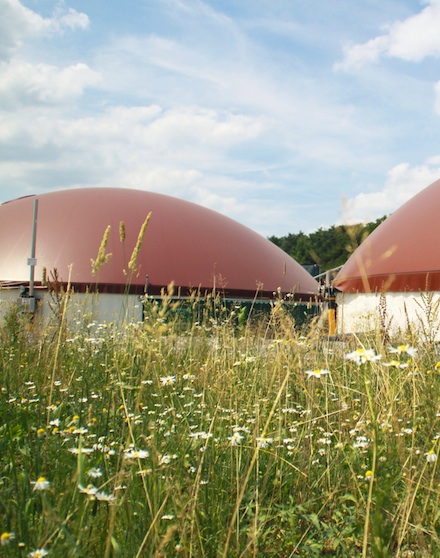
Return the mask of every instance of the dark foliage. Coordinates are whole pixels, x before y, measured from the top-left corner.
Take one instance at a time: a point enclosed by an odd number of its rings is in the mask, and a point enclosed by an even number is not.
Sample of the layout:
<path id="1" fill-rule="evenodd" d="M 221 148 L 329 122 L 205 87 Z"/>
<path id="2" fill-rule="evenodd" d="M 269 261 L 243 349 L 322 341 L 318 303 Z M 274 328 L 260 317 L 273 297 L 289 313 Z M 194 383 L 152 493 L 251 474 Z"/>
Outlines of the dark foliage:
<path id="1" fill-rule="evenodd" d="M 337 267 L 345 263 L 348 258 L 355 248 L 357 248 L 366 237 L 386 219 L 386 215 L 369 224 L 362 224 L 333 226 L 328 229 L 320 228 L 308 235 L 302 232 L 281 237 L 272 236 L 268 239 L 278 246 L 296 260 L 299 264 L 309 266 L 315 264 L 319 266 L 323 271 Z"/>

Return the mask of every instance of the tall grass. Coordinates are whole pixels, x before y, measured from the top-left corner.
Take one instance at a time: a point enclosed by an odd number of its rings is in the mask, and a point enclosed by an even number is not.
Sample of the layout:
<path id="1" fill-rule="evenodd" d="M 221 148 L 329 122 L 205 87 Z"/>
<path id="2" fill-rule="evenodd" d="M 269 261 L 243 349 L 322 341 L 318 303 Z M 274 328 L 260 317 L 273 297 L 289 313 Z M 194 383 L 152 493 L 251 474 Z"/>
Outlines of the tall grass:
<path id="1" fill-rule="evenodd" d="M 226 310 L 219 301 L 211 300 L 211 311 L 183 319 L 177 304 L 165 296 L 162 305 L 147 301 L 146 322 L 120 325 L 83 322 L 70 331 L 63 320 L 31 329 L 26 317 L 12 310 L 1 323 L 0 374 L 0 523 L 2 556 L 107 557 L 392 556 L 440 556 L 438 454 L 440 383 L 439 366 L 433 346 L 420 346 L 416 353 L 399 338 L 382 345 L 383 334 L 332 342 L 312 326 L 299 332 L 281 303 L 276 304 L 269 315 L 256 320 L 237 320 L 240 309 Z"/>

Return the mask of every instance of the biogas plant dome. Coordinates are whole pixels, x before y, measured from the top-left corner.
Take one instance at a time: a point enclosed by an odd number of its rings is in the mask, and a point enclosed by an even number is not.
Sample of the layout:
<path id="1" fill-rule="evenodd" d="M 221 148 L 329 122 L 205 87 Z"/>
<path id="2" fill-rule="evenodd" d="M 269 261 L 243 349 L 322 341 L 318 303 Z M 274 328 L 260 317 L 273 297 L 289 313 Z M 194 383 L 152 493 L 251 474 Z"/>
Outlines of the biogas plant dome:
<path id="1" fill-rule="evenodd" d="M 129 293 L 158 295 L 171 283 L 184 296 L 195 290 L 203 295 L 214 290 L 223 296 L 232 298 L 265 297 L 273 298 L 273 292 L 292 295 L 296 299 L 309 299 L 318 293 L 318 284 L 298 263 L 267 239 L 235 221 L 218 213 L 192 203 L 164 195 L 138 190 L 119 188 L 86 188 L 60 191 L 16 199 L 0 205 L 0 281 L 3 286 L 29 282 L 29 259 L 32 242 L 35 247 L 35 285 L 41 284 L 45 269 L 48 275 L 56 269 L 59 283 L 69 284 L 78 292 L 95 288 L 104 293 Z M 105 234 L 107 238 L 105 254 L 111 254 L 99 268 L 92 273 L 92 260 L 96 262 Z M 142 241 L 138 242 L 141 228 L 150 215 Z M 33 226 L 36 213 L 37 225 Z"/>
<path id="2" fill-rule="evenodd" d="M 403 205 L 376 228 L 373 232 L 354 252 L 335 278 L 334 284 L 338 290 L 348 293 L 399 292 L 440 291 L 440 221 L 439 217 L 440 201 L 440 180 L 437 180 Z"/>

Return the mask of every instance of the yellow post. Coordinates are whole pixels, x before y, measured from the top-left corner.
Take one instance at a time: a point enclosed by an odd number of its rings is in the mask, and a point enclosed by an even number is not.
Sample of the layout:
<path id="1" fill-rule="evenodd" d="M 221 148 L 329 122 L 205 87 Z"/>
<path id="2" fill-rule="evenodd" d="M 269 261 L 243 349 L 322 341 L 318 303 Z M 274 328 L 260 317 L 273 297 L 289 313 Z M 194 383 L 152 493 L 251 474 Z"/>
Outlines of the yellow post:
<path id="1" fill-rule="evenodd" d="M 333 298 L 334 299 L 329 299 L 328 318 L 328 322 L 329 336 L 333 336 L 336 335 L 336 330 L 337 332 L 336 325 L 337 327 L 336 320 L 336 308 L 335 299 Z"/>

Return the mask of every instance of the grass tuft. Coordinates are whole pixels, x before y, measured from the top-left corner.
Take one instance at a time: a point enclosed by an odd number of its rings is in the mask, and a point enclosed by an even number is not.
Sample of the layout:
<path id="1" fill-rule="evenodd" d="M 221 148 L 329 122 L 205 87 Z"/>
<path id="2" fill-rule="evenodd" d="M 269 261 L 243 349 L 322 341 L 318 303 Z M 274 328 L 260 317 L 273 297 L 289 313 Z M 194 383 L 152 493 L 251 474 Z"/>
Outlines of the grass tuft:
<path id="1" fill-rule="evenodd" d="M 369 556 L 380 557 L 439 556 L 439 437 L 440 364 L 430 341 L 423 338 L 417 347 L 414 335 L 392 339 L 382 331 L 361 337 L 331 342 L 320 334 L 313 321 L 300 331 L 281 302 L 274 305 L 269 315 L 245 315 L 239 305 L 228 310 L 217 297 L 201 303 L 196 294 L 184 308 L 174 299 L 172 286 L 160 303 L 147 299 L 145 322 L 120 325 L 92 322 L 70 326 L 63 318 L 50 325 L 30 328 L 24 315 L 12 310 L 0 324 L 0 488 L 1 556 L 19 557 L 30 555 L 109 557 L 132 557 Z"/>

